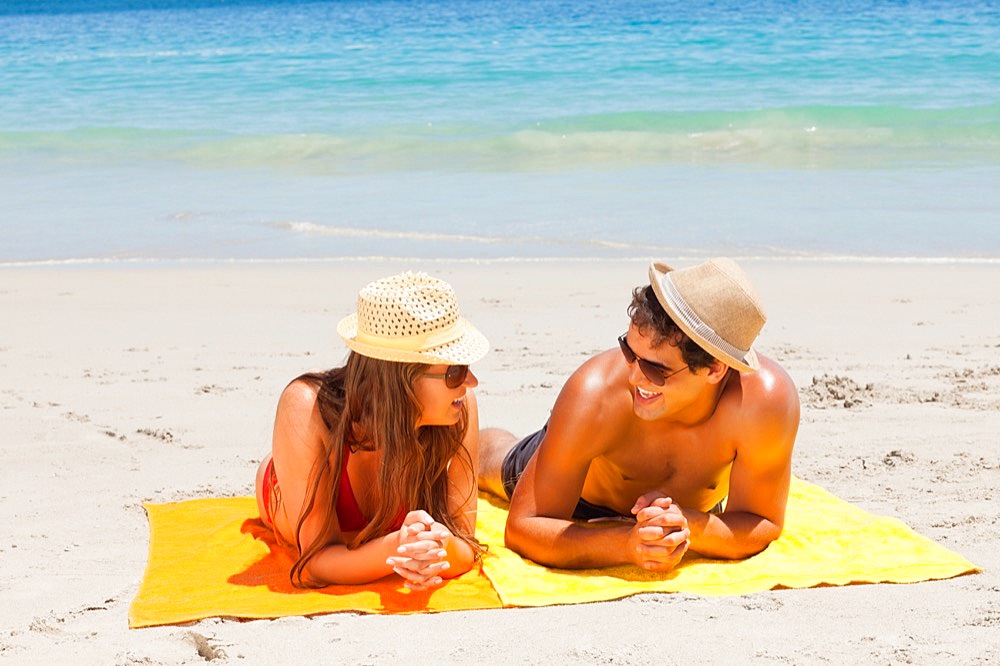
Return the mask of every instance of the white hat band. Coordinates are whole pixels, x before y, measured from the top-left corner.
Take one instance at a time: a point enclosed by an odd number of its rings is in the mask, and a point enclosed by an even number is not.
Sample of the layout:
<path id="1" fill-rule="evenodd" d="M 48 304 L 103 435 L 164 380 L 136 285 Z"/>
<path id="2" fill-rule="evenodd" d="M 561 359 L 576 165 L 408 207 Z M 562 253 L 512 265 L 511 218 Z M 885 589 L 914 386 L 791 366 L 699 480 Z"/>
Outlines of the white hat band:
<path id="1" fill-rule="evenodd" d="M 749 349 L 744 350 L 736 347 L 722 338 L 690 308 L 673 283 L 670 272 L 663 276 L 661 283 L 664 297 L 669 299 L 677 314 L 683 319 L 684 323 L 709 343 L 730 356 L 737 359 L 744 359 L 749 353 Z"/>

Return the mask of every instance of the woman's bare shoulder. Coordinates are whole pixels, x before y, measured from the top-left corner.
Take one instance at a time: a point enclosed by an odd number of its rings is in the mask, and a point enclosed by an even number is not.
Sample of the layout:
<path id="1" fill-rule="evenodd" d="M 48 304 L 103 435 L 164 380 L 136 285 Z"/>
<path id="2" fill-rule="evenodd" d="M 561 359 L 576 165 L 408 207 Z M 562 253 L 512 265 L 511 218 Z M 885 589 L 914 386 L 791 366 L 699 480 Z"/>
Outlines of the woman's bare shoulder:
<path id="1" fill-rule="evenodd" d="M 282 391 L 279 401 L 279 405 L 291 409 L 306 409 L 311 410 L 317 403 L 319 387 L 315 383 L 308 380 L 303 377 L 298 377 L 290 382 Z"/>
<path id="2" fill-rule="evenodd" d="M 318 397 L 318 385 L 300 378 L 288 384 L 282 392 L 278 404 L 273 437 L 273 450 L 277 457 L 281 457 L 282 453 L 290 452 L 295 456 L 300 456 L 306 451 L 310 455 L 323 446 L 327 433 L 327 428 L 319 408 Z"/>

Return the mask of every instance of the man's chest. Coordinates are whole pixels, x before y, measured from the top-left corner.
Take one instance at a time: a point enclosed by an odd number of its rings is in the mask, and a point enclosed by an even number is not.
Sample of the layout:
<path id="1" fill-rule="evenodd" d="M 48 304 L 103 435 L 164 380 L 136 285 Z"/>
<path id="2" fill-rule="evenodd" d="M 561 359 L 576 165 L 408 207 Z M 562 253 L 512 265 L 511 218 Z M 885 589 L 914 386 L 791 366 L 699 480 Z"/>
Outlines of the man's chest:
<path id="1" fill-rule="evenodd" d="M 727 487 L 736 447 L 731 443 L 714 437 L 697 436 L 695 432 L 681 435 L 633 440 L 592 462 L 587 485 L 598 486 L 618 497 L 636 496 L 652 491 L 659 491 L 687 504 L 699 504 L 717 495 L 720 487 Z"/>

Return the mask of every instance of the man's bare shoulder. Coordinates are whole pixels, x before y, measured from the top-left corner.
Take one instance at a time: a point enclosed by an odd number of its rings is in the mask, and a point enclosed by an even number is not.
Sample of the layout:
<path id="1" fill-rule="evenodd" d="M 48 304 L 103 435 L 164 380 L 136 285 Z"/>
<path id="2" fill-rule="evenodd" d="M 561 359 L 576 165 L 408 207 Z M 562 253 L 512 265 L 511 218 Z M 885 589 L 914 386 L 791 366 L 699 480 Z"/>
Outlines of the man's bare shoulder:
<path id="1" fill-rule="evenodd" d="M 793 381 L 784 369 L 774 361 L 762 356 L 760 369 L 752 373 L 741 373 L 739 399 L 726 422 L 741 424 L 737 431 L 742 433 L 739 438 L 743 445 L 761 445 L 773 449 L 777 443 L 784 443 L 778 449 L 786 448 L 790 451 L 800 421 L 800 406 L 798 393 Z"/>
<path id="2" fill-rule="evenodd" d="M 767 357 L 759 356 L 760 362 L 760 369 L 751 373 L 741 373 L 741 385 L 743 393 L 743 404 L 752 412 L 757 412 L 774 414 L 791 410 L 798 411 L 799 401 L 797 389 L 788 373 L 775 361 Z"/>
<path id="3" fill-rule="evenodd" d="M 562 390 L 557 402 L 568 402 L 577 408 L 591 411 L 599 408 L 611 399 L 627 397 L 626 372 L 619 353 L 615 350 L 608 350 L 592 357 L 585 362 L 569 377 Z"/>
<path id="4" fill-rule="evenodd" d="M 606 442 L 613 440 L 615 435 L 632 415 L 631 400 L 627 382 L 627 366 L 621 362 L 621 354 L 616 350 L 609 350 L 590 358 L 571 375 L 563 387 L 553 408 L 549 426 L 549 439 L 587 440 L 589 448 L 593 447 L 600 450 Z M 553 437 L 553 432 L 558 433 L 557 437 Z"/>

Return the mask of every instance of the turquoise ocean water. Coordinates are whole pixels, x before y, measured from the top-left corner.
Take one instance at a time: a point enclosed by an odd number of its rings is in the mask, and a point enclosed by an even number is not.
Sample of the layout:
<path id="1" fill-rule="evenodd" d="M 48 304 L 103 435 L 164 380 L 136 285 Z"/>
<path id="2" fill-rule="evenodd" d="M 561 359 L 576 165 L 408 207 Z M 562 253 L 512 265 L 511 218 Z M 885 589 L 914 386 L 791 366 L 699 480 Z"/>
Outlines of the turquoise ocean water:
<path id="1" fill-rule="evenodd" d="M 675 257 L 700 255 L 1000 259 L 1000 4 L 994 1 L 719 0 L 710 2 L 504 1 L 6 0 L 0 3 L 0 264 L 148 259 L 303 259 L 329 257 Z"/>

